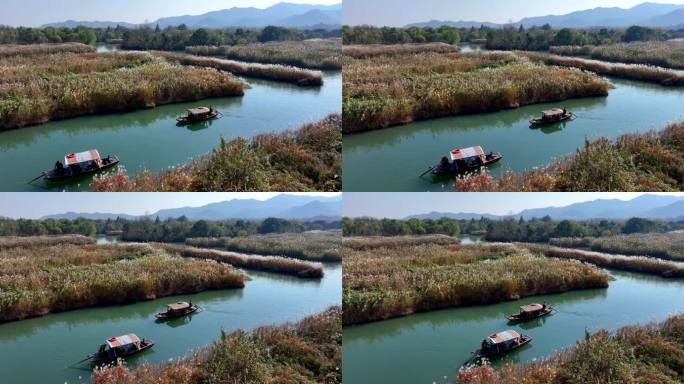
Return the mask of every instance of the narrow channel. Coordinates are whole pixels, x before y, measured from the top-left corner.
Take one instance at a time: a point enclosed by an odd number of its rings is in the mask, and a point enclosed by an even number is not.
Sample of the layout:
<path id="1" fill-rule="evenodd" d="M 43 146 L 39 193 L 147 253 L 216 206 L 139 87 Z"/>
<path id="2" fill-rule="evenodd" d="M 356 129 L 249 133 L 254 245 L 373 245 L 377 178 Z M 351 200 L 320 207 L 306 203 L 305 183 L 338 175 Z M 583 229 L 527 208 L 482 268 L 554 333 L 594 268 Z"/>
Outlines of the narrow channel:
<path id="1" fill-rule="evenodd" d="M 325 277 L 321 280 L 308 280 L 282 275 L 251 271 L 247 273 L 251 279 L 243 289 L 213 291 L 167 298 L 121 306 L 91 308 L 54 314 L 42 317 L 8 323 L 0 324 L 0 375 L 2 382 L 30 384 L 61 383 L 88 383 L 90 378 L 90 364 L 74 364 L 96 349 L 107 337 L 130 333 L 155 341 L 155 347 L 139 356 L 127 360 L 127 365 L 131 366 L 143 362 L 158 363 L 186 356 L 194 349 L 208 345 L 220 337 L 220 329 L 231 332 L 237 329 L 249 330 L 262 325 L 280 324 L 290 321 L 296 321 L 307 315 L 314 314 L 341 303 L 341 279 L 342 267 L 340 263 L 324 263 Z M 203 309 L 192 316 L 163 323 L 155 322 L 154 314 L 162 310 L 166 303 L 189 299 Z"/>
<path id="2" fill-rule="evenodd" d="M 345 384 L 379 383 L 410 384 L 453 383 L 458 369 L 470 356 L 470 352 L 477 349 L 481 340 L 491 333 L 508 329 L 513 329 L 533 337 L 532 343 L 494 362 L 494 366 L 504 362 L 517 363 L 530 362 L 570 346 L 585 336 L 585 330 L 594 331 L 601 329 L 615 330 L 623 326 L 661 321 L 670 315 L 684 311 L 684 280 L 667 279 L 655 276 L 610 270 L 614 279 L 609 288 L 567 292 L 562 294 L 541 296 L 500 304 L 434 311 L 396 319 L 345 328 L 343 336 L 343 375 Z M 508 325 L 504 315 L 518 312 L 518 306 L 531 302 L 544 302 L 557 307 L 558 312 L 546 317 L 518 325 Z"/>

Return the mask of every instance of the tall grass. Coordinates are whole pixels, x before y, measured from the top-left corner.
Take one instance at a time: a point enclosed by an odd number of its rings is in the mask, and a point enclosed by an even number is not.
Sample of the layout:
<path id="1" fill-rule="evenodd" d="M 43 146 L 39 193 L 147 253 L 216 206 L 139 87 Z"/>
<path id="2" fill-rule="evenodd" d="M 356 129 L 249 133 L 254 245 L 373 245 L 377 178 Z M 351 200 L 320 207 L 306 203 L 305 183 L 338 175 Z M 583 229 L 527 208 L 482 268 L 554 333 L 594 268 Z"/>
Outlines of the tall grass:
<path id="1" fill-rule="evenodd" d="M 160 248 L 183 257 L 197 259 L 211 260 L 245 269 L 292 275 L 302 278 L 322 278 L 324 275 L 323 267 L 319 264 L 284 257 L 251 255 L 241 254 L 216 250 L 185 246 L 158 243 L 153 246 L 156 248 Z"/>
<path id="2" fill-rule="evenodd" d="M 381 44 L 357 45 L 347 45 L 343 46 L 343 56 L 358 59 L 367 59 L 379 56 L 399 56 L 411 54 L 440 53 L 444 54 L 449 53 L 454 53 L 460 51 L 457 46 L 444 43 L 427 43 L 423 44 L 399 44 L 385 45 Z"/>
<path id="3" fill-rule="evenodd" d="M 460 240 L 458 238 L 445 235 L 437 235 L 392 236 L 391 237 L 379 236 L 357 237 L 343 237 L 342 242 L 343 248 L 349 250 L 370 250 L 378 248 L 399 248 L 411 246 L 421 245 L 425 244 L 442 245 L 459 244 Z"/>
<path id="4" fill-rule="evenodd" d="M 520 173 L 505 172 L 497 180 L 485 172 L 461 177 L 456 180 L 456 191 L 580 191 L 584 192 L 607 191 L 680 191 L 684 182 L 684 123 L 675 123 L 658 132 L 626 134 L 613 141 L 601 138 L 593 142 L 588 141 L 572 155 L 537 169 Z"/>
<path id="5" fill-rule="evenodd" d="M 36 44 L 24 45 L 4 44 L 0 45 L 0 58 L 5 58 L 17 56 L 29 57 L 34 56 L 42 56 L 60 53 L 75 53 L 79 54 L 84 53 L 90 53 L 95 52 L 95 48 L 92 46 L 80 43 L 65 43 L 61 44 Z"/>
<path id="6" fill-rule="evenodd" d="M 157 51 L 152 54 L 159 56 L 171 61 L 187 66 L 191 66 L 216 69 L 222 71 L 229 72 L 235 75 L 247 77 L 292 83 L 301 86 L 320 86 L 324 83 L 322 73 L 295 67 L 271 64 L 246 63 L 230 60 L 202 57 L 193 55 L 178 53 Z"/>
<path id="7" fill-rule="evenodd" d="M 625 63 L 644 64 L 677 69 L 684 69 L 684 40 L 672 40 L 668 41 L 655 41 L 623 43 L 595 46 L 586 46 L 582 47 L 570 46 L 551 47 L 549 52 L 561 55 L 568 55 L 572 56 L 577 55 L 588 56 L 594 59 Z"/>
<path id="8" fill-rule="evenodd" d="M 273 255 L 313 261 L 341 261 L 340 249 L 341 243 L 341 231 L 312 231 L 301 233 L 277 233 L 262 235 L 252 235 L 244 237 L 196 238 L 190 238 L 186 240 L 186 244 L 194 247 L 224 248 L 229 251 L 263 255 Z"/>
<path id="9" fill-rule="evenodd" d="M 570 249 L 537 244 L 525 244 L 521 246 L 535 253 L 539 253 L 549 257 L 565 259 L 572 259 L 593 264 L 602 267 L 635 272 L 660 275 L 664 277 L 675 278 L 680 278 L 684 277 L 684 263 L 668 261 L 655 258 L 640 256 L 629 256 L 617 255 L 574 249 Z"/>
<path id="10" fill-rule="evenodd" d="M 19 56 L 0 59 L 0 130 L 15 128 L 83 115 L 134 110 L 164 104 L 202 99 L 210 97 L 237 96 L 244 94 L 244 84 L 233 76 L 213 70 L 187 67 L 172 64 L 145 53 L 87 53 L 83 54 L 67 53 L 45 55 Z"/>
<path id="11" fill-rule="evenodd" d="M 588 335 L 573 346 L 550 357 L 520 366 L 508 363 L 496 369 L 488 365 L 463 368 L 458 372 L 456 382 L 460 384 L 514 384 L 521 383 L 530 384 L 609 383 L 680 383 L 684 369 L 684 315 L 675 315 L 658 324 L 626 326 L 613 333 L 606 330 L 601 330 L 592 335 Z"/>
<path id="12" fill-rule="evenodd" d="M 341 364 L 342 344 L 341 307 L 331 307 L 325 312 L 307 317 L 299 322 L 276 326 L 262 326 L 250 332 L 239 330 L 229 334 L 222 332 L 219 340 L 207 347 L 195 351 L 191 356 L 156 366 L 146 363 L 138 366 L 133 370 L 121 365 L 96 370 L 92 376 L 92 384 L 163 384 L 232 383 L 248 384 L 305 383 L 342 384 Z"/>
<path id="13" fill-rule="evenodd" d="M 146 245 L 76 245 L 72 244 L 46 245 L 38 243 L 32 246 L 0 250 L 0 322 L 20 319 L 84 307 L 128 303 L 165 296 L 202 291 L 212 289 L 244 287 L 244 275 L 229 266 L 173 256 Z"/>
<path id="14" fill-rule="evenodd" d="M 220 46 L 196 46 L 186 47 L 186 53 L 201 56 L 219 56 L 238 61 L 287 65 L 304 68 L 327 70 L 341 70 L 341 62 L 342 44 L 340 39 L 311 39 L 313 40 L 258 43 L 242 45 Z"/>
<path id="15" fill-rule="evenodd" d="M 684 71 L 670 69 L 648 65 L 613 63 L 599 61 L 573 57 L 565 57 L 541 53 L 527 52 L 520 52 L 520 54 L 525 56 L 536 62 L 540 62 L 549 65 L 577 68 L 603 75 L 640 81 L 652 82 L 667 86 L 684 86 Z"/>
<path id="16" fill-rule="evenodd" d="M 95 243 L 95 239 L 91 237 L 80 235 L 60 235 L 58 236 L 31 236 L 27 237 L 11 236 L 4 236 L 0 237 L 0 250 L 26 247 L 30 248 L 51 246 L 60 245 L 82 245 L 93 244 Z"/>
<path id="17" fill-rule="evenodd" d="M 279 133 L 261 134 L 249 140 L 238 138 L 228 142 L 221 140 L 220 145 L 209 154 L 192 160 L 186 164 L 156 173 L 146 171 L 130 176 L 120 169 L 118 173 L 103 174 L 94 178 L 91 184 L 92 191 L 231 191 L 340 191 L 342 186 L 341 175 L 342 149 L 341 116 L 338 114 L 329 116 L 319 122 L 307 124 L 298 130 Z"/>
<path id="18" fill-rule="evenodd" d="M 358 58 L 345 52 L 343 56 L 343 133 L 351 133 L 409 123 L 414 121 L 453 115 L 494 111 L 537 103 L 565 100 L 569 98 L 608 95 L 608 82 L 594 75 L 575 69 L 555 67 L 532 63 L 510 52 L 438 53 L 429 50 L 419 53 L 385 54 Z M 382 51 L 386 48 L 374 48 Z"/>
<path id="19" fill-rule="evenodd" d="M 344 248 L 343 273 L 343 324 L 354 324 L 407 315 L 418 312 L 450 307 L 494 303 L 529 296 L 564 292 L 570 290 L 603 287 L 608 286 L 608 275 L 594 266 L 571 260 L 552 259 L 534 255 L 508 244 L 498 245 L 423 245 L 394 248 L 381 248 L 359 251 Z"/>
<path id="20" fill-rule="evenodd" d="M 678 232 L 658 233 L 642 233 L 595 238 L 577 239 L 552 239 L 550 244 L 567 247 L 581 246 L 579 247 L 589 247 L 593 250 L 610 253 L 616 253 L 628 255 L 641 255 L 684 262 L 684 232 Z"/>

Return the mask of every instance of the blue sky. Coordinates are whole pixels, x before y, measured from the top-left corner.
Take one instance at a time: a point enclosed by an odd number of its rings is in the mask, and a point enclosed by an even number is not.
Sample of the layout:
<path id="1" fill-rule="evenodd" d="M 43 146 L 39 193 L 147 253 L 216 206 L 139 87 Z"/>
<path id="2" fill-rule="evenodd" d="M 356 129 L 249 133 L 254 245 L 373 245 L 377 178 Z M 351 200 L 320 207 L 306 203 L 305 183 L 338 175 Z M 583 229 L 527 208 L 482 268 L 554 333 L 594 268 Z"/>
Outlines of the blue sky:
<path id="1" fill-rule="evenodd" d="M 564 206 L 579 202 L 601 199 L 613 199 L 630 200 L 644 193 L 526 193 L 521 192 L 509 193 L 355 193 L 345 192 L 343 198 L 343 215 L 351 217 L 403 218 L 410 215 L 435 211 L 445 212 L 491 213 L 500 215 L 513 214 L 525 209 L 555 206 Z M 678 195 L 684 197 L 684 193 L 663 193 L 671 195 Z"/>
<path id="2" fill-rule="evenodd" d="M 278 193 L 259 192 L 253 193 L 246 192 L 242 193 L 63 193 L 56 192 L 52 193 L 0 193 L 0 216 L 16 218 L 37 218 L 47 215 L 71 211 L 80 212 L 122 213 L 137 215 L 151 213 L 161 209 L 191 206 L 201 206 L 211 203 L 236 199 L 250 199 L 265 200 L 280 194 Z M 290 193 L 303 195 L 334 196 L 339 193 Z"/>
<path id="3" fill-rule="evenodd" d="M 427 21 L 432 19 L 443 20 L 485 21 L 501 23 L 520 20 L 525 17 L 555 14 L 565 14 L 570 12 L 598 7 L 614 7 L 629 8 L 647 1 L 645 0 L 491 0 L 364 0 L 344 0 L 343 15 L 343 23 L 353 25 L 366 24 L 370 25 L 401 26 L 415 22 Z M 684 4 L 684 0 L 649 0 L 649 2 L 674 4 Z"/>
<path id="4" fill-rule="evenodd" d="M 15 26 L 38 26 L 52 22 L 68 20 L 109 21 L 137 23 L 150 22 L 162 17 L 203 14 L 207 12 L 235 7 L 249 7 L 264 8 L 280 2 L 279 0 L 130 0 L 2 0 L 0 16 L 0 24 Z M 342 0 L 286 0 L 290 3 L 299 3 L 322 4 L 330 5 L 338 3 Z"/>

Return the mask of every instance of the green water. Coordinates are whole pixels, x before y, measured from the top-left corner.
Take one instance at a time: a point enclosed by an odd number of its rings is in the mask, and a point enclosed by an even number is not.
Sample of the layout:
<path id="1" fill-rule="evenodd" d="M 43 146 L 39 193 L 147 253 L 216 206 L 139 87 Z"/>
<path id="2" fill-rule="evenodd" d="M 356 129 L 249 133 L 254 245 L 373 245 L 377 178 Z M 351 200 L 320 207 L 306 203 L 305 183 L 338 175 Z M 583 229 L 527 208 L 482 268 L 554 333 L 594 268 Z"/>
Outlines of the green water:
<path id="1" fill-rule="evenodd" d="M 453 191 L 453 178 L 434 179 L 430 176 L 417 177 L 453 148 L 482 145 L 485 150 L 502 152 L 503 160 L 489 169 L 492 174 L 497 175 L 503 170 L 521 171 L 546 164 L 573 151 L 584 144 L 585 138 L 614 137 L 627 133 L 663 129 L 668 123 L 684 119 L 684 89 L 670 88 L 647 83 L 610 79 L 614 86 L 608 97 L 576 99 L 554 104 L 539 104 L 501 112 L 435 119 L 375 131 L 343 136 L 343 157 L 344 191 Z M 540 129 L 529 128 L 529 120 L 541 110 L 561 105 L 578 114 L 576 120 Z"/>
<path id="2" fill-rule="evenodd" d="M 229 332 L 238 329 L 251 329 L 260 325 L 275 324 L 298 320 L 307 315 L 322 311 L 341 302 L 341 264 L 325 264 L 325 277 L 321 280 L 306 280 L 275 274 L 249 272 L 251 279 L 244 289 L 214 291 L 168 298 L 122 306 L 87 309 L 61 313 L 0 325 L 0 382 L 11 384 L 83 383 L 89 380 L 90 372 L 88 364 L 71 365 L 93 351 L 108 337 L 132 332 L 156 342 L 155 346 L 141 355 L 127 360 L 129 366 L 145 361 L 157 363 L 187 355 L 195 348 L 207 345 L 218 338 L 222 328 Z M 166 303 L 190 298 L 201 307 L 202 311 L 186 318 L 173 320 L 166 323 L 156 323 L 153 314 L 162 310 Z"/>
<path id="3" fill-rule="evenodd" d="M 250 88 L 243 97 L 218 98 L 189 103 L 168 105 L 134 112 L 74 118 L 0 133 L 0 188 L 5 191 L 76 191 L 89 189 L 90 177 L 69 184 L 40 181 L 28 185 L 27 182 L 52 166 L 67 153 L 97 148 L 102 156 L 117 154 L 128 173 L 144 170 L 157 171 L 186 162 L 191 158 L 208 152 L 217 146 L 221 137 L 228 139 L 239 137 L 248 138 L 263 133 L 297 129 L 304 123 L 315 121 L 331 113 L 339 113 L 341 109 L 341 72 L 326 72 L 324 78 L 325 84 L 321 87 L 300 87 L 290 84 L 249 79 Z M 212 106 L 224 114 L 223 118 L 200 124 L 183 127 L 176 126 L 175 118 L 187 109 L 199 105 Z"/>
<path id="4" fill-rule="evenodd" d="M 625 325 L 664 320 L 670 315 L 684 311 L 684 280 L 667 280 L 659 277 L 612 271 L 616 280 L 612 281 L 609 288 L 571 292 L 555 295 L 542 296 L 494 305 L 434 311 L 397 319 L 345 328 L 343 338 L 343 375 L 345 384 L 378 383 L 408 384 L 453 383 L 458 369 L 486 336 L 492 332 L 513 329 L 533 337 L 530 344 L 494 363 L 504 362 L 521 363 L 552 354 L 562 348 L 569 347 L 584 336 L 585 328 L 594 331 L 604 328 L 614 330 Z M 520 325 L 508 325 L 504 315 L 517 312 L 518 306 L 530 302 L 545 302 L 557 307 L 558 313 Z"/>

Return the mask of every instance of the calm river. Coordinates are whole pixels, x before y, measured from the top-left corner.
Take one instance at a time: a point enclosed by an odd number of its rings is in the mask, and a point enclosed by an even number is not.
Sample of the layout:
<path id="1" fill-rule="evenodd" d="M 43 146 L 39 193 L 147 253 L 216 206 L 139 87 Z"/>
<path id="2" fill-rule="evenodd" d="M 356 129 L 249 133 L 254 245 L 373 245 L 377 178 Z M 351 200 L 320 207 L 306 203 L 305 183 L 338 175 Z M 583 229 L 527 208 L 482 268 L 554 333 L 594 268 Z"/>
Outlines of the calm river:
<path id="1" fill-rule="evenodd" d="M 231 139 L 238 137 L 248 138 L 263 133 L 297 129 L 304 123 L 316 121 L 329 114 L 341 112 L 341 72 L 325 72 L 324 85 L 320 87 L 306 88 L 285 83 L 248 79 L 250 87 L 243 97 L 208 99 L 195 102 L 167 105 L 155 108 L 125 113 L 73 118 L 0 133 L 0 163 L 4 165 L 0 171 L 0 190 L 11 191 L 37 191 L 88 190 L 90 177 L 70 184 L 58 184 L 41 181 L 27 184 L 29 180 L 39 175 L 41 171 L 52 168 L 56 160 L 63 160 L 64 154 L 98 148 L 102 157 L 116 153 L 127 171 L 131 173 L 145 169 L 155 171 L 186 162 L 193 157 L 209 152 L 219 144 L 220 137 Z M 223 113 L 224 117 L 205 124 L 198 124 L 185 127 L 176 126 L 176 117 L 184 113 L 186 109 L 201 105 L 212 106 Z"/>
<path id="2" fill-rule="evenodd" d="M 436 119 L 374 131 L 344 136 L 343 141 L 344 158 L 343 166 L 345 191 L 453 191 L 453 178 L 437 180 L 429 176 L 417 177 L 453 148 L 481 145 L 486 152 L 497 151 L 502 153 L 503 159 L 500 163 L 489 168 L 492 174 L 498 174 L 503 170 L 521 171 L 548 163 L 559 157 L 569 154 L 584 144 L 585 138 L 609 137 L 614 138 L 625 133 L 664 129 L 668 123 L 684 119 L 684 89 L 670 88 L 648 83 L 611 79 L 614 86 L 608 97 L 577 99 L 551 104 L 539 104 L 500 112 Z M 529 120 L 544 110 L 555 106 L 563 106 L 576 113 L 578 118 L 573 121 L 540 129 L 530 129 Z"/>
<path id="3" fill-rule="evenodd" d="M 670 315 L 684 311 L 684 280 L 668 280 L 660 277 L 614 271 L 610 272 L 617 280 L 611 281 L 609 288 L 579 291 L 537 297 L 499 304 L 428 312 L 402 318 L 345 328 L 343 339 L 343 375 L 345 384 L 379 383 L 412 384 L 453 383 L 458 369 L 489 333 L 511 329 L 533 336 L 533 342 L 494 364 L 505 362 L 519 363 L 528 362 L 570 346 L 583 337 L 586 329 L 593 331 L 604 328 L 613 330 L 626 325 L 664 320 Z M 531 322 L 510 326 L 503 315 L 519 311 L 517 306 L 531 302 L 545 302 L 557 307 L 558 313 Z"/>
<path id="4" fill-rule="evenodd" d="M 247 273 L 253 280 L 248 281 L 244 289 L 222 290 L 162 299 L 123 306 L 105 307 L 71 311 L 15 322 L 0 324 L 0 375 L 2 383 L 42 384 L 85 383 L 89 381 L 90 372 L 89 364 L 74 364 L 96 349 L 106 338 L 132 332 L 156 342 L 154 347 L 141 355 L 127 360 L 128 366 L 144 361 L 157 363 L 187 355 L 195 348 L 205 346 L 218 339 L 222 328 L 229 332 L 239 328 L 250 329 L 262 325 L 276 324 L 298 320 L 307 315 L 320 312 L 333 305 L 341 305 L 341 264 L 325 264 L 325 277 L 321 280 L 305 280 L 282 275 L 254 272 Z M 167 302 L 190 299 L 201 307 L 202 311 L 189 317 L 159 324 L 155 322 L 154 313 L 161 311 Z"/>

